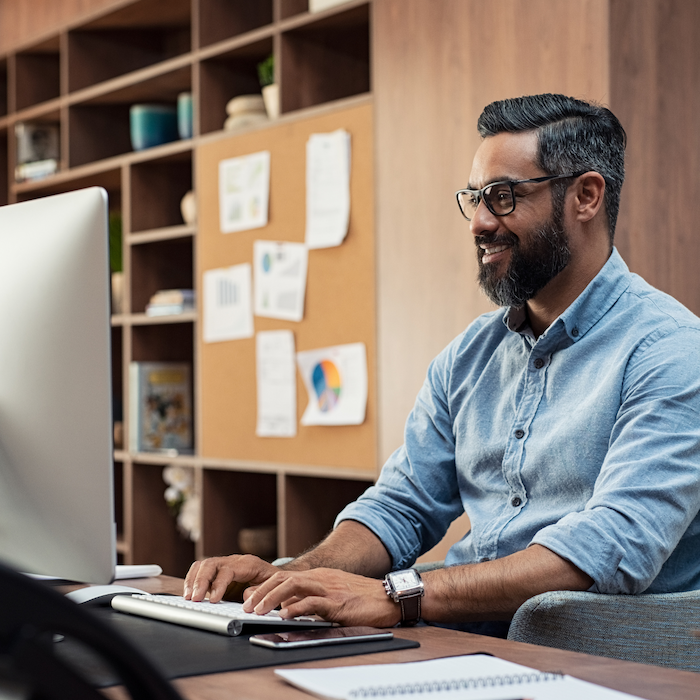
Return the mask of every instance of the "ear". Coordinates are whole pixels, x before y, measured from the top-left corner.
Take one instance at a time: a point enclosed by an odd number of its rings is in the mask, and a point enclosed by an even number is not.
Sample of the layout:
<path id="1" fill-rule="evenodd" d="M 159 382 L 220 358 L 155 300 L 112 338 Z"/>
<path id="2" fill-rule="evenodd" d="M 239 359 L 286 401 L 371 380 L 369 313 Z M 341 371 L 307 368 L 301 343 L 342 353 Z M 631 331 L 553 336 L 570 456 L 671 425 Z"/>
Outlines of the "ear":
<path id="1" fill-rule="evenodd" d="M 584 222 L 592 220 L 602 208 L 604 203 L 605 181 L 602 175 L 594 171 L 590 171 L 579 177 L 575 185 L 571 189 L 574 196 L 574 203 L 575 217 L 577 221 Z"/>

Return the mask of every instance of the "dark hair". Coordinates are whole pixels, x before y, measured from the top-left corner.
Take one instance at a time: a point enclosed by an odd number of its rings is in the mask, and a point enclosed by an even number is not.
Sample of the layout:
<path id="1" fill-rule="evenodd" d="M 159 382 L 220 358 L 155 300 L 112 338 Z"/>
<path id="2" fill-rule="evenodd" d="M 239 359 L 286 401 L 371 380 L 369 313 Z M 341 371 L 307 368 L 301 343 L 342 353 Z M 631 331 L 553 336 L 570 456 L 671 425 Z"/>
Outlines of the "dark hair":
<path id="1" fill-rule="evenodd" d="M 620 122 L 610 110 L 597 104 L 558 94 L 540 94 L 496 101 L 486 106 L 478 120 L 478 131 L 483 138 L 506 132 L 537 131 L 539 144 L 538 165 L 544 172 L 551 175 L 584 170 L 592 170 L 602 174 L 606 184 L 604 199 L 605 209 L 608 219 L 610 240 L 612 244 L 619 209 L 620 193 L 624 179 L 624 154 L 626 143 L 626 134 Z M 563 198 L 570 181 L 565 180 L 553 184 L 552 190 L 555 201 Z"/>

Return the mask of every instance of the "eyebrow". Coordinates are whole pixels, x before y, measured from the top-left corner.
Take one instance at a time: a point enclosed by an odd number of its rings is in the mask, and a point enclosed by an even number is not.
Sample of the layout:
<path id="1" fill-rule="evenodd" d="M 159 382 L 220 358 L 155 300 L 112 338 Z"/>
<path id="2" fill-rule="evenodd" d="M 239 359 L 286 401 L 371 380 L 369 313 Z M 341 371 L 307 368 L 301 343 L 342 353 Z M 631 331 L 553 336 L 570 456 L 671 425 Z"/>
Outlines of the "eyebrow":
<path id="1" fill-rule="evenodd" d="M 510 176 L 504 176 L 489 180 L 483 187 L 486 187 L 492 184 L 500 182 L 509 182 L 517 180 L 517 178 Z M 476 190 L 483 189 L 476 186 L 470 183 L 469 182 L 465 189 Z"/>

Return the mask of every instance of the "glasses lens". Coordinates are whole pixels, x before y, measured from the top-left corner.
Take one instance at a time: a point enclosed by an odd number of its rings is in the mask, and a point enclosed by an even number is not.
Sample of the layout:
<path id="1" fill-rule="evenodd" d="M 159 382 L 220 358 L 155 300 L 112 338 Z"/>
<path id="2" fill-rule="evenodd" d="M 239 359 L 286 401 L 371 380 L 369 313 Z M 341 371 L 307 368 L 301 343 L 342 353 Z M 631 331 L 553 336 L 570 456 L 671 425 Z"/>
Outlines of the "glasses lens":
<path id="1" fill-rule="evenodd" d="M 468 191 L 461 191 L 457 196 L 459 205 L 465 217 L 470 220 L 475 212 L 479 202 L 478 198 L 474 192 Z"/>
<path id="2" fill-rule="evenodd" d="M 502 216 L 508 214 L 514 210 L 514 198 L 512 186 L 508 183 L 497 183 L 487 188 L 484 192 L 483 197 L 489 208 L 495 215 Z"/>

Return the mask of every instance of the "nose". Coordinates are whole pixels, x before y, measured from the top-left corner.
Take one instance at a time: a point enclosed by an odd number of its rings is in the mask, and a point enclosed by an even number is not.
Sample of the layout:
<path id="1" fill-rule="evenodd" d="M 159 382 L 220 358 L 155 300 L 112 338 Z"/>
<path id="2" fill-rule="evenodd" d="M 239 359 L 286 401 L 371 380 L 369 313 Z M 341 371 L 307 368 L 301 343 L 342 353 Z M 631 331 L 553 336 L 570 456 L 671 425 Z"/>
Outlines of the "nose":
<path id="1" fill-rule="evenodd" d="M 470 221 L 470 231 L 475 236 L 483 235 L 495 232 L 499 226 L 498 218 L 490 211 L 483 200 L 481 199 Z"/>

